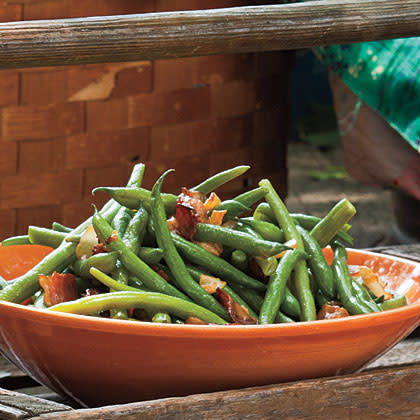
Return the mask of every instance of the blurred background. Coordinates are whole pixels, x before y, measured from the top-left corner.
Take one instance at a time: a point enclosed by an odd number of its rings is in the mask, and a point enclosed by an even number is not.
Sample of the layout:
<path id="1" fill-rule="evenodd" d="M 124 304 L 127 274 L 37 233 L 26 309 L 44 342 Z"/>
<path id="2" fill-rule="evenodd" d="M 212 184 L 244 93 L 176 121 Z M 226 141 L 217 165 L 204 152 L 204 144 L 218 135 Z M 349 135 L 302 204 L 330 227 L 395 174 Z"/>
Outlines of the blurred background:
<path id="1" fill-rule="evenodd" d="M 393 221 L 388 190 L 366 186 L 352 178 L 346 170 L 327 72 L 311 51 L 287 51 L 165 60 L 1 71 L 0 90 L 1 135 L 0 142 L 0 240 L 12 235 L 25 234 L 28 225 L 50 226 L 54 220 L 73 227 L 91 214 L 91 202 L 101 205 L 107 198 L 102 195 L 91 196 L 92 187 L 108 185 L 124 185 L 133 163 L 146 162 L 145 186 L 150 187 L 158 175 L 168 168 L 176 168 L 176 174 L 166 179 L 165 189 L 174 192 L 182 186 L 194 185 L 209 175 L 239 164 L 249 164 L 253 167 L 246 176 L 224 187 L 219 194 L 228 197 L 254 187 L 262 176 L 271 180 L 291 210 L 323 216 L 341 198 L 348 197 L 358 209 L 352 231 L 359 249 L 387 242 Z M 226 7 L 255 4 L 250 1 L 227 0 L 40 0 L 0 1 L 0 21 L 8 21 L 93 16 Z"/>

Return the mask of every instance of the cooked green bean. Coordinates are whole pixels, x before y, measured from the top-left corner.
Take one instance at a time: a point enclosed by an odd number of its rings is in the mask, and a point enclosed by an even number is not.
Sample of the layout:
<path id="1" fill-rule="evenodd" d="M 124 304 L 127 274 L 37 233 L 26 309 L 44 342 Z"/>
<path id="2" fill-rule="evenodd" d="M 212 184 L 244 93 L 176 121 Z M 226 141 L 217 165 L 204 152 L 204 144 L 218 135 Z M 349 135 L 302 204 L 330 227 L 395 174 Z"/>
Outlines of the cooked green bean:
<path id="1" fill-rule="evenodd" d="M 245 217 L 240 219 L 240 222 L 249 226 L 255 231 L 264 239 L 269 241 L 278 242 L 285 242 L 284 232 L 275 224 L 268 222 L 260 220 L 256 220 L 252 217 Z"/>
<path id="2" fill-rule="evenodd" d="M 72 230 L 72 228 L 65 226 L 60 223 L 56 222 L 53 222 L 52 225 L 52 229 L 59 232 L 70 233 Z"/>
<path id="3" fill-rule="evenodd" d="M 356 296 L 368 306 L 372 309 L 373 312 L 378 312 L 382 309 L 381 308 L 370 295 L 369 292 L 364 285 L 360 284 L 357 280 L 352 278 L 352 285 Z"/>
<path id="4" fill-rule="evenodd" d="M 241 203 L 246 206 L 249 207 L 253 206 L 254 204 L 265 197 L 266 193 L 267 192 L 265 188 L 261 187 L 257 187 L 257 188 L 251 190 L 234 197 L 234 200 Z"/>
<path id="5" fill-rule="evenodd" d="M 246 271 L 248 268 L 248 257 L 246 253 L 244 251 L 240 250 L 235 250 L 231 252 L 230 260 L 232 264 L 233 265 L 237 268 L 242 271 Z"/>
<path id="6" fill-rule="evenodd" d="M 338 244 L 334 244 L 334 258 L 331 266 L 334 276 L 339 298 L 344 307 L 351 315 L 358 314 L 364 314 L 373 312 L 372 308 L 365 304 L 354 292 L 352 281 L 346 261 L 347 253 L 344 247 Z"/>
<path id="7" fill-rule="evenodd" d="M 356 213 L 356 209 L 348 199 L 341 199 L 328 213 L 310 232 L 312 236 L 319 244 L 321 248 L 324 248 L 338 233 L 342 228 Z"/>
<path id="8" fill-rule="evenodd" d="M 146 247 L 141 247 L 138 253 L 138 255 L 142 260 L 148 264 L 155 264 L 159 263 L 162 259 L 164 254 L 162 249 L 158 248 Z"/>
<path id="9" fill-rule="evenodd" d="M 49 310 L 53 311 L 78 314 L 83 315 L 96 315 L 104 311 L 112 309 L 122 309 L 139 308 L 154 312 L 166 312 L 175 315 L 182 319 L 186 319 L 189 317 L 195 317 L 205 322 L 213 324 L 225 324 L 227 322 L 212 312 L 198 305 L 179 298 L 155 292 L 126 291 L 94 295 L 86 297 L 80 299 L 51 306 Z"/>
<path id="10" fill-rule="evenodd" d="M 152 318 L 152 322 L 158 323 L 162 323 L 171 324 L 172 322 L 170 315 L 167 313 L 162 312 L 158 312 L 154 314 Z"/>
<path id="11" fill-rule="evenodd" d="M 163 181 L 167 174 L 172 171 L 167 171 L 157 180 L 152 189 L 151 204 L 151 213 L 156 239 L 159 247 L 162 249 L 164 258 L 172 273 L 177 286 L 197 303 L 203 306 L 217 314 L 228 321 L 229 316 L 226 310 L 217 300 L 194 281 L 191 277 L 173 242 L 167 222 L 166 215 L 160 192 Z"/>
<path id="12" fill-rule="evenodd" d="M 28 235 L 30 243 L 40 245 L 49 246 L 53 248 L 57 248 L 62 242 L 65 238 L 67 234 L 63 232 L 53 231 L 55 230 L 30 225 L 28 228 Z"/>
<path id="13" fill-rule="evenodd" d="M 281 259 L 274 274 L 270 278 L 263 304 L 260 311 L 259 318 L 259 324 L 268 324 L 273 323 L 283 300 L 286 287 L 286 283 L 297 262 L 304 258 L 307 258 L 307 254 L 301 250 L 297 249 L 287 251 Z"/>
<path id="14" fill-rule="evenodd" d="M 113 252 L 105 253 L 101 253 L 93 255 L 85 259 L 77 259 L 71 266 L 72 270 L 77 276 L 89 278 L 90 276 L 89 271 L 92 266 L 106 273 L 110 273 L 115 270 L 117 261 L 119 257 L 119 252 Z"/>
<path id="15" fill-rule="evenodd" d="M 316 282 L 317 286 L 328 299 L 334 299 L 335 295 L 335 288 L 333 274 L 331 268 L 327 262 L 324 254 L 318 243 L 309 232 L 300 226 L 296 227 L 301 236 L 304 244 L 304 248 L 308 255 L 307 263 Z"/>
<path id="16" fill-rule="evenodd" d="M 27 244 L 31 244 L 30 240 L 29 239 L 29 235 L 18 235 L 20 236 L 16 236 L 4 239 L 1 243 L 1 246 L 24 245 Z"/>
<path id="17" fill-rule="evenodd" d="M 254 237 L 246 233 L 220 226 L 210 224 L 198 223 L 196 227 L 196 232 L 194 239 L 198 241 L 210 242 L 214 242 L 231 247 L 235 249 L 240 249 L 248 254 L 252 256 L 258 256 L 267 257 L 278 254 L 289 248 L 281 243 L 267 241 Z"/>
<path id="18" fill-rule="evenodd" d="M 199 191 L 203 193 L 203 194 L 207 194 L 215 190 L 222 185 L 240 176 L 246 172 L 251 167 L 246 165 L 241 165 L 243 166 L 238 166 L 218 173 L 210 177 L 204 181 L 194 187 L 190 188 L 193 191 Z"/>
<path id="19" fill-rule="evenodd" d="M 174 244 L 178 250 L 185 259 L 198 266 L 204 267 L 217 276 L 224 279 L 226 281 L 243 285 L 256 290 L 264 291 L 266 287 L 264 284 L 244 273 L 223 259 L 215 256 L 198 245 L 186 240 L 180 236 L 173 232 L 171 234 Z"/>
<path id="20" fill-rule="evenodd" d="M 103 243 L 107 243 L 107 245 L 111 250 L 120 252 L 120 260 L 129 272 L 130 272 L 136 277 L 140 278 L 147 288 L 153 291 L 163 293 L 183 299 L 189 300 L 189 298 L 177 289 L 168 283 L 145 263 L 125 245 L 123 241 L 117 236 L 112 236 L 113 232 L 113 229 L 109 223 L 95 210 L 95 212 L 92 220 L 95 231 L 101 239 Z"/>
<path id="21" fill-rule="evenodd" d="M 130 221 L 133 216 L 133 212 L 129 209 L 125 207 L 121 207 L 115 216 L 111 224 L 112 225 L 114 229 L 116 229 L 120 237 L 124 237 L 124 235 L 127 229 L 128 225 Z"/>
<path id="22" fill-rule="evenodd" d="M 385 301 L 379 304 L 379 305 L 382 310 L 387 310 L 394 309 L 407 305 L 407 300 L 405 296 L 398 296 L 400 297 L 395 297 Z"/>
<path id="23" fill-rule="evenodd" d="M 290 213 L 290 215 L 296 224 L 301 226 L 310 232 L 321 220 L 321 218 L 315 216 L 299 213 Z M 253 216 L 256 220 L 269 222 L 276 223 L 274 215 L 268 203 L 262 201 L 257 207 L 254 212 Z M 346 223 L 341 230 L 337 234 L 337 239 L 353 247 L 353 239 L 347 232 L 352 226 Z"/>
<path id="24" fill-rule="evenodd" d="M 141 204 L 145 207 L 146 210 L 150 212 L 151 191 L 143 188 L 135 187 L 96 187 L 92 192 L 94 195 L 98 190 L 106 193 L 112 198 L 123 206 L 134 210 L 138 209 Z M 164 205 L 167 214 L 175 214 L 177 196 L 173 194 L 168 194 L 162 193 L 162 198 Z"/>
<path id="25" fill-rule="evenodd" d="M 263 297 L 257 294 L 255 291 L 240 287 L 235 286 L 237 292 L 241 297 L 255 312 L 255 313 L 259 313 L 263 303 Z M 283 313 L 283 312 L 279 311 L 276 315 L 275 322 L 278 323 L 291 323 L 295 322 L 293 319 Z"/>
<path id="26" fill-rule="evenodd" d="M 225 200 L 214 209 L 218 211 L 225 210 L 226 210 L 226 214 L 225 214 L 223 219 L 224 221 L 230 219 L 232 219 L 238 216 L 251 210 L 250 208 L 239 202 L 234 200 Z"/>
<path id="27" fill-rule="evenodd" d="M 278 224 L 282 229 L 287 241 L 294 239 L 296 242 L 296 248 L 304 252 L 304 245 L 301 237 L 286 207 L 272 186 L 269 180 L 265 179 L 260 181 L 259 185 L 266 188 L 267 190 L 266 200 L 272 209 Z M 299 260 L 295 266 L 293 276 L 292 276 L 297 295 L 301 308 L 301 319 L 304 321 L 316 320 L 316 311 L 314 298 L 311 292 L 307 267 L 306 260 Z"/>
<path id="28" fill-rule="evenodd" d="M 229 295 L 230 295 L 233 300 L 246 308 L 251 316 L 257 318 L 257 315 L 253 310 L 247 303 L 246 301 L 242 299 L 240 295 L 235 292 L 229 285 L 227 285 L 222 289 Z M 195 267 L 190 265 L 186 265 L 187 268 L 192 277 L 195 281 L 199 283 L 200 282 L 201 274 L 207 274 Z"/>

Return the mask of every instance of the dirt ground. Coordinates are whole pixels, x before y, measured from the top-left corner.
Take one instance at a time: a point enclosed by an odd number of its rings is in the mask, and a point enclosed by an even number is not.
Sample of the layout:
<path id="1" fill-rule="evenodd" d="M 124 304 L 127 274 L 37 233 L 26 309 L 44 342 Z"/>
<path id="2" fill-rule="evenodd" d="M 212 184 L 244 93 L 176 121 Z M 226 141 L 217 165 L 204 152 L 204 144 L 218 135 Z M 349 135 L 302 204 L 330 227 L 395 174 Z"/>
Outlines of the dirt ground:
<path id="1" fill-rule="evenodd" d="M 391 232 L 394 218 L 391 210 L 390 191 L 383 189 L 379 189 L 364 185 L 349 176 L 343 178 L 339 177 L 344 167 L 344 157 L 340 146 L 333 147 L 325 150 L 306 143 L 296 142 L 290 142 L 288 153 L 289 187 L 286 204 L 290 212 L 302 212 L 322 217 L 329 211 L 336 202 L 345 197 L 349 199 L 356 207 L 357 213 L 351 222 L 353 228 L 349 231 L 355 239 L 354 248 L 367 248 L 386 243 Z M 328 175 L 332 171 L 334 175 Z"/>

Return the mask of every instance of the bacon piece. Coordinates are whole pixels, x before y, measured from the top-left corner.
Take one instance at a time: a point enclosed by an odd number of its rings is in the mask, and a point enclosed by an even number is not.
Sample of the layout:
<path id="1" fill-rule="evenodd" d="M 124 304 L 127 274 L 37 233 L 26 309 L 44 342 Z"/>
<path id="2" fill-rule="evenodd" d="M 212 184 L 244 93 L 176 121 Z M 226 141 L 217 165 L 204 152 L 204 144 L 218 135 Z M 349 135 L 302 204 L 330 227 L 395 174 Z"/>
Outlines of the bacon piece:
<path id="1" fill-rule="evenodd" d="M 93 288 L 88 288 L 88 290 L 87 288 L 83 294 L 83 296 L 88 297 L 86 296 L 91 296 L 99 294 L 98 290 L 97 290 Z"/>
<path id="2" fill-rule="evenodd" d="M 248 309 L 233 300 L 231 296 L 222 289 L 218 289 L 217 292 L 218 297 L 221 303 L 225 308 L 233 321 L 235 323 L 243 325 L 248 325 L 257 324 L 258 320 L 250 315 Z"/>
<path id="3" fill-rule="evenodd" d="M 349 315 L 348 311 L 337 302 L 333 301 L 331 302 L 327 302 L 323 305 L 318 313 L 317 318 L 319 320 L 329 319 L 340 318 L 349 316 Z"/>
<path id="4" fill-rule="evenodd" d="M 110 243 L 118 240 L 118 232 L 117 230 L 113 230 L 113 231 L 109 237 L 105 240 L 105 243 L 108 244 Z"/>
<path id="5" fill-rule="evenodd" d="M 34 303 L 33 297 L 30 297 L 21 302 L 21 305 L 29 305 Z"/>
<path id="6" fill-rule="evenodd" d="M 46 306 L 51 306 L 60 303 L 78 299 L 79 295 L 77 286 L 74 275 L 69 273 L 65 274 L 54 272 L 51 276 L 41 275 L 38 276 L 40 284 L 44 291 L 44 302 Z"/>
<path id="7" fill-rule="evenodd" d="M 151 268 L 157 273 L 165 280 L 169 283 L 171 282 L 171 280 L 169 276 L 165 271 L 158 267 L 154 265 L 151 265 Z"/>
<path id="8" fill-rule="evenodd" d="M 104 245 L 105 244 L 99 243 L 93 247 L 93 251 L 92 255 L 95 255 L 101 253 L 108 252 L 111 250 Z"/>
<path id="9" fill-rule="evenodd" d="M 180 235 L 189 240 L 193 238 L 196 232 L 196 223 L 208 223 L 208 219 L 207 210 L 204 204 L 205 197 L 201 192 L 191 191 L 183 187 L 181 193 L 178 197 L 175 216 L 176 220 L 176 232 Z"/>

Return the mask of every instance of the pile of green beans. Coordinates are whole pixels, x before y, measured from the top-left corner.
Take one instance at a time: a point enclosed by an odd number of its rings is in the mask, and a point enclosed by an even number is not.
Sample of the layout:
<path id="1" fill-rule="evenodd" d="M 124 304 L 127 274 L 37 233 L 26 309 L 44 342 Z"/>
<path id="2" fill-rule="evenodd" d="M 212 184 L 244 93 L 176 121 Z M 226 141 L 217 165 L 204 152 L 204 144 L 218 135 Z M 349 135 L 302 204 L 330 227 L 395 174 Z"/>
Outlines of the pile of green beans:
<path id="1" fill-rule="evenodd" d="M 54 250 L 26 274 L 8 282 L 0 278 L 0 300 L 20 303 L 31 298 L 35 307 L 55 311 L 135 321 L 180 324 L 185 323 L 232 324 L 245 316 L 247 324 L 291 323 L 316 320 L 322 307 L 327 303 L 342 306 L 351 315 L 371 313 L 402 306 L 407 303 L 403 295 L 383 302 L 349 274 L 346 246 L 353 244 L 349 221 L 357 211 L 347 199 L 341 200 L 322 218 L 304 214 L 290 213 L 268 179 L 261 179 L 258 187 L 218 204 L 207 211 L 209 217 L 213 209 L 222 213 L 222 225 L 209 224 L 205 219 L 193 224 L 192 240 L 182 237 L 176 229 L 170 229 L 168 219 L 177 216 L 178 195 L 160 192 L 172 169 L 161 175 L 150 191 L 141 186 L 146 165 L 139 164 L 134 167 L 126 187 L 99 187 L 92 190 L 106 192 L 111 198 L 100 211 L 95 206 L 93 216 L 74 229 L 54 221 L 51 229 L 29 225 L 27 234 L 5 239 L 1 245 L 36 244 L 50 246 Z M 43 290 L 39 283 L 39 275 L 49 276 L 54 272 L 73 274 L 79 293 L 79 299 L 58 303 L 48 308 L 43 303 Z M 206 196 L 247 171 L 250 166 L 238 166 L 216 174 L 190 189 L 191 195 L 202 195 L 203 204 Z M 85 231 L 91 224 L 97 236 L 99 249 L 95 255 L 79 257 L 76 251 Z M 332 263 L 328 264 L 323 252 L 324 246 L 331 246 L 334 255 Z M 200 283 L 203 278 L 212 280 L 217 286 L 213 291 Z M 217 256 L 207 248 L 215 244 L 223 251 Z"/>

